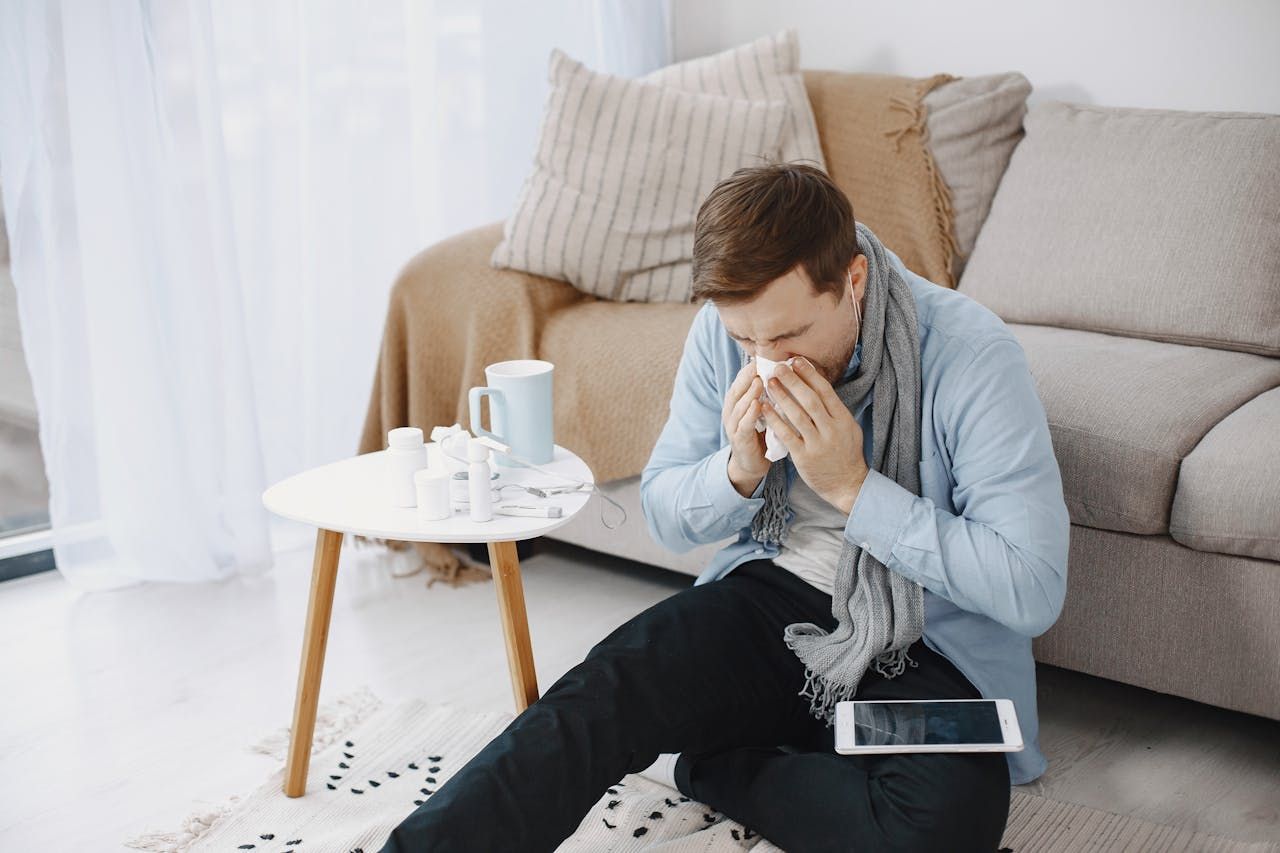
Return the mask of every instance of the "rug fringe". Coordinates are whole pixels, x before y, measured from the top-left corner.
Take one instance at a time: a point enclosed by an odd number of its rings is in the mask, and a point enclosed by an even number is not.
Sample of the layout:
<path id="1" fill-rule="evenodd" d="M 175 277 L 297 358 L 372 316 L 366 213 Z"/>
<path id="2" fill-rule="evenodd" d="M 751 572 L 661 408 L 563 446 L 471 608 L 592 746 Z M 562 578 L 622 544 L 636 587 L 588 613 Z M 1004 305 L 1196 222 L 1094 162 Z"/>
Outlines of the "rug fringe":
<path id="1" fill-rule="evenodd" d="M 205 810 L 193 812 L 185 818 L 181 830 L 170 832 L 150 832 L 124 842 L 125 846 L 135 849 L 165 853 L 181 853 L 186 850 L 215 825 L 233 811 L 242 798 L 233 794 L 226 802 L 214 805 Z"/>
<path id="2" fill-rule="evenodd" d="M 381 707 L 382 701 L 364 685 L 356 690 L 321 706 L 317 715 L 311 751 L 313 755 L 325 748 L 344 735 Z M 291 727 L 284 727 L 260 739 L 249 747 L 250 751 L 268 755 L 281 761 L 286 760 L 291 731 Z"/>
<path id="3" fill-rule="evenodd" d="M 322 703 L 318 711 L 312 749 L 313 755 L 348 733 L 381 707 L 383 703 L 365 684 L 357 689 L 330 702 Z M 232 812 L 242 799 L 239 795 L 232 795 L 225 802 L 192 812 L 183 820 L 181 829 L 168 832 L 149 832 L 124 842 L 126 847 L 162 853 L 182 853 L 190 848 L 199 838 Z M 286 760 L 291 728 L 285 727 L 264 737 L 249 747 L 250 751 L 268 755 L 281 761 Z"/>

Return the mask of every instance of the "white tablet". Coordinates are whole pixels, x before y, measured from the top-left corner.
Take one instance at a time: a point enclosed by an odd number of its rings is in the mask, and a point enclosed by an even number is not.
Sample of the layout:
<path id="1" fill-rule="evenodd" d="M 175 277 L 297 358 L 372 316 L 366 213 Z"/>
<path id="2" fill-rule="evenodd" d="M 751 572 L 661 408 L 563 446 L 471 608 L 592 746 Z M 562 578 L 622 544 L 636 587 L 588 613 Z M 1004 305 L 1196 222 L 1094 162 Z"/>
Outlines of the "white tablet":
<path id="1" fill-rule="evenodd" d="M 841 701 L 837 703 L 835 722 L 835 750 L 843 754 L 867 754 L 901 752 L 1020 751 L 1024 746 L 1012 699 L 932 699 L 924 700 Z"/>

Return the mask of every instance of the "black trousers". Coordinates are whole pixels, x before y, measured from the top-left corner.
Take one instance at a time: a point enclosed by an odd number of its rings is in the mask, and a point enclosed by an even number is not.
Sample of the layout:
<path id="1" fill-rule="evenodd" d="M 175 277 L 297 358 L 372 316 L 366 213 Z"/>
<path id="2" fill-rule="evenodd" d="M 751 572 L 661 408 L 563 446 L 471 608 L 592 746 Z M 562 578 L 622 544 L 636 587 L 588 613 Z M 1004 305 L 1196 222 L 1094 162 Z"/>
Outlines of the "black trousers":
<path id="1" fill-rule="evenodd" d="M 832 630 L 831 597 L 765 558 L 744 563 L 716 582 L 686 588 L 649 608 L 612 631 L 393 831 L 382 851 L 552 851 L 573 832 L 610 785 L 654 762 L 660 753 L 683 753 L 676 767 L 677 786 L 686 795 L 753 829 L 789 853 L 809 851 L 997 851 L 1010 806 L 1010 778 L 1004 753 L 929 753 L 865 756 L 834 753 L 834 728 L 809 715 L 809 698 L 798 695 L 804 686 L 804 665 L 782 641 L 785 625 L 808 621 Z M 909 653 L 918 665 L 889 680 L 869 668 L 856 693 L 859 699 L 981 698 L 978 690 L 946 659 L 918 640 Z"/>

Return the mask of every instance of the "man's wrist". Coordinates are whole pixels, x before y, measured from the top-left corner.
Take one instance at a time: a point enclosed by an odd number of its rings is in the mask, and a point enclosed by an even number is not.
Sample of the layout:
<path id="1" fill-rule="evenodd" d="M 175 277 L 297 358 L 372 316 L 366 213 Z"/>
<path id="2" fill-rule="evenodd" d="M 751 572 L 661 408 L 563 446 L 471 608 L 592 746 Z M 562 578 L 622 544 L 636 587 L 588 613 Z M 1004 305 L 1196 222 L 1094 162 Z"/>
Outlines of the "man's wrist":
<path id="1" fill-rule="evenodd" d="M 864 471 L 846 491 L 834 505 L 847 516 L 851 514 L 863 484 L 866 478 L 866 474 Z"/>
<path id="2" fill-rule="evenodd" d="M 728 478 L 735 489 L 743 498 L 751 498 L 764 475 L 753 477 L 741 471 L 735 463 L 733 456 L 731 454 L 727 466 Z"/>

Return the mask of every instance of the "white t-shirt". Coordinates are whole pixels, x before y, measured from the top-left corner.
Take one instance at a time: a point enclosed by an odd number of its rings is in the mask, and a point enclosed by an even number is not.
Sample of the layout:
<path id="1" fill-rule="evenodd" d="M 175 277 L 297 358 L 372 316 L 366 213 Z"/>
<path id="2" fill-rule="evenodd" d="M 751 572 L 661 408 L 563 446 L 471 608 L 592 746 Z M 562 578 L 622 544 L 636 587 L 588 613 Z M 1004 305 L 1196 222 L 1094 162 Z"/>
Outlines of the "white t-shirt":
<path id="1" fill-rule="evenodd" d="M 847 515 L 815 493 L 801 477 L 796 476 L 787 495 L 795 516 L 779 548 L 779 554 L 772 559 L 775 564 L 789 571 L 829 595 L 833 594 L 835 572 L 839 558 L 844 546 L 844 532 L 848 519 Z"/>

